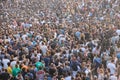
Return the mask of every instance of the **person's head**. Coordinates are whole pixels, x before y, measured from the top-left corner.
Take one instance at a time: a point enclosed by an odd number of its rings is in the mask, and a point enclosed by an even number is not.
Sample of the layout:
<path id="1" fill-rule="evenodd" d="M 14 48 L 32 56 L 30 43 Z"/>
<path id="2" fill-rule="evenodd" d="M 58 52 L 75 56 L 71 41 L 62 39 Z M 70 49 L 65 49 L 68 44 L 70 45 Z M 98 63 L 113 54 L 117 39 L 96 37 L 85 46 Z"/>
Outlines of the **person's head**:
<path id="1" fill-rule="evenodd" d="M 103 69 L 100 69 L 100 73 L 104 73 Z"/>
<path id="2" fill-rule="evenodd" d="M 112 58 L 111 62 L 114 63 L 114 60 Z"/>
<path id="3" fill-rule="evenodd" d="M 21 79 L 22 74 L 20 72 L 18 75 L 19 80 L 20 79 Z"/>
<path id="4" fill-rule="evenodd" d="M 7 59 L 7 56 L 3 57 L 6 59 Z"/>
<path id="5" fill-rule="evenodd" d="M 16 63 L 15 67 L 18 68 L 18 65 Z"/>
<path id="6" fill-rule="evenodd" d="M 44 68 L 41 66 L 40 65 L 39 70 L 42 70 Z"/>
<path id="7" fill-rule="evenodd" d="M 25 80 L 29 80 L 29 76 L 27 75 L 25 75 Z"/>
<path id="8" fill-rule="evenodd" d="M 44 45 L 44 42 L 42 42 L 42 45 Z"/>
<path id="9" fill-rule="evenodd" d="M 7 72 L 7 69 L 5 69 L 5 72 Z"/>
<path id="10" fill-rule="evenodd" d="M 7 65 L 10 66 L 10 62 L 8 62 Z"/>

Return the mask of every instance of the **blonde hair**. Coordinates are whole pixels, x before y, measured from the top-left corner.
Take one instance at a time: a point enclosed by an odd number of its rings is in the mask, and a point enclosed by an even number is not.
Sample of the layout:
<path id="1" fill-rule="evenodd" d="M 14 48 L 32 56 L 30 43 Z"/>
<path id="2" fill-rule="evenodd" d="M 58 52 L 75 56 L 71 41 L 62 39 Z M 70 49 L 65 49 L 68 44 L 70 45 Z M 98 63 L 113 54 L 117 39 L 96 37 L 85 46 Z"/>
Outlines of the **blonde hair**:
<path id="1" fill-rule="evenodd" d="M 63 78 L 61 78 L 61 80 L 66 80 Z"/>

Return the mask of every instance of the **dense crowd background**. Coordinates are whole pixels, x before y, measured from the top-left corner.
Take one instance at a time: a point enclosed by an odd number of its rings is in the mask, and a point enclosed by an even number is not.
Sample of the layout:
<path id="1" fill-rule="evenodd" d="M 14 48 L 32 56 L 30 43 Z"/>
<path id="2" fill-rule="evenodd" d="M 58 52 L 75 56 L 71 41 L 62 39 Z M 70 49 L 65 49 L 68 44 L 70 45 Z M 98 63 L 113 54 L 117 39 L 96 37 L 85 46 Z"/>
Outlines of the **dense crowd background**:
<path id="1" fill-rule="evenodd" d="M 0 80 L 120 80 L 120 38 L 119 40 L 120 34 L 120 0 L 0 0 Z"/>

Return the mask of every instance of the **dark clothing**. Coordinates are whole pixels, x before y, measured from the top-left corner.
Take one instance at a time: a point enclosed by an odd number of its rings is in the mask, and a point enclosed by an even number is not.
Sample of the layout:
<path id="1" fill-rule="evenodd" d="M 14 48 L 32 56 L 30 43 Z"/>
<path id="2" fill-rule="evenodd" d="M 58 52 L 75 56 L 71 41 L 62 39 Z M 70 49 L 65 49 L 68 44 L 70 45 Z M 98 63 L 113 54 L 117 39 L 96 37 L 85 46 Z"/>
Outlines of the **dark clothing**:
<path id="1" fill-rule="evenodd" d="M 9 73 L 5 72 L 4 72 L 0 74 L 0 80 L 8 80 L 10 77 Z"/>
<path id="2" fill-rule="evenodd" d="M 56 73 L 56 70 L 51 68 L 49 69 L 49 73 L 53 78 L 55 71 Z"/>

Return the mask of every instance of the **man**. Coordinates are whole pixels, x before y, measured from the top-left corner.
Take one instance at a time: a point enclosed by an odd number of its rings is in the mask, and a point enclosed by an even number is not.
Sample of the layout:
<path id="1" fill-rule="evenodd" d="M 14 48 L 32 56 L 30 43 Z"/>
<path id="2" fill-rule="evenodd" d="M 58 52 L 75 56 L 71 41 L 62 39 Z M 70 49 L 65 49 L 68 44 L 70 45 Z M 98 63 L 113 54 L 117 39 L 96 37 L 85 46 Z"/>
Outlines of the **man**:
<path id="1" fill-rule="evenodd" d="M 0 80 L 9 80 L 10 78 L 10 76 L 6 69 L 1 72 L 0 73 Z"/>
<path id="2" fill-rule="evenodd" d="M 74 78 L 77 74 L 79 65 L 77 61 L 76 57 L 73 56 L 70 63 L 71 68 L 73 71 L 72 72 Z"/>
<path id="3" fill-rule="evenodd" d="M 110 69 L 110 74 L 115 74 L 116 70 L 116 66 L 114 62 L 114 60 L 110 60 L 112 61 L 109 63 L 108 62 L 107 68 Z"/>
<path id="4" fill-rule="evenodd" d="M 8 65 L 6 65 L 10 62 L 9 58 L 8 60 L 6 55 L 2 60 L 2 62 L 5 70 L 6 68 L 7 70 Z"/>
<path id="5" fill-rule="evenodd" d="M 71 80 L 72 78 L 71 74 L 70 73 L 69 71 L 67 75 L 65 78 L 65 80 Z"/>
<path id="6" fill-rule="evenodd" d="M 12 69 L 12 74 L 15 78 L 21 71 L 21 70 L 17 64 L 15 67 L 15 68 Z"/>
<path id="7" fill-rule="evenodd" d="M 42 41 L 42 45 L 40 47 L 43 55 L 45 55 L 47 52 L 47 47 Z"/>
<path id="8" fill-rule="evenodd" d="M 80 35 L 81 35 L 80 31 L 76 31 L 75 33 L 75 37 L 79 40 L 80 40 Z"/>
<path id="9" fill-rule="evenodd" d="M 44 76 L 45 74 L 44 69 L 43 71 L 41 65 L 39 68 L 39 71 L 36 72 L 36 80 L 44 80 Z"/>
<path id="10" fill-rule="evenodd" d="M 117 35 L 120 35 L 120 29 L 117 29 L 116 31 Z"/>
<path id="11" fill-rule="evenodd" d="M 10 74 L 12 74 L 12 66 L 11 68 L 10 63 L 8 63 L 7 73 L 8 72 Z"/>

